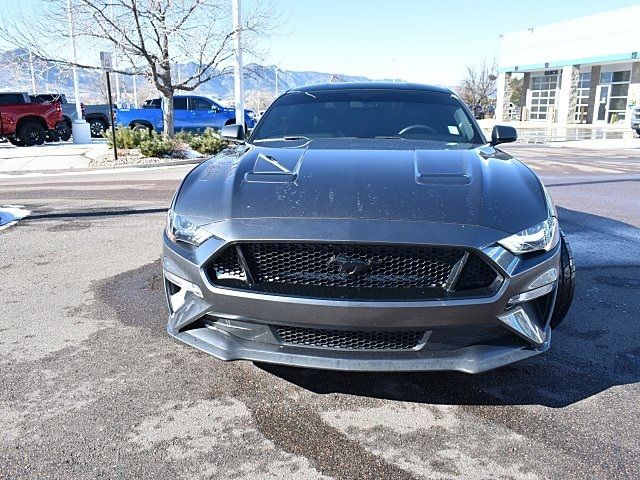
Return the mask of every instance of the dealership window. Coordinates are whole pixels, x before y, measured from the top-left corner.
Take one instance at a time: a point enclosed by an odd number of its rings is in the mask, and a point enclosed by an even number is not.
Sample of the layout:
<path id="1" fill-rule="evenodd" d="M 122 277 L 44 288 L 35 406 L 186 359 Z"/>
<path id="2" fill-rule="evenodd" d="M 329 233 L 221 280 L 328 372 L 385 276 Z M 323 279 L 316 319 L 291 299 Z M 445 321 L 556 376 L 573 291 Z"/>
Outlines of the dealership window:
<path id="1" fill-rule="evenodd" d="M 617 123 L 625 120 L 631 71 L 626 70 L 625 71 L 605 72 L 601 73 L 600 80 L 600 102 L 598 108 L 598 113 L 597 120 L 609 123 Z"/>
<path id="2" fill-rule="evenodd" d="M 556 105 L 557 92 L 559 85 L 559 76 L 554 70 L 552 74 L 547 72 L 543 75 L 532 76 L 529 102 L 529 120 L 553 120 L 553 115 Z"/>
<path id="3" fill-rule="evenodd" d="M 576 123 L 586 123 L 587 119 L 589 93 L 591 85 L 591 73 L 581 73 L 576 94 L 576 100 L 575 119 Z"/>

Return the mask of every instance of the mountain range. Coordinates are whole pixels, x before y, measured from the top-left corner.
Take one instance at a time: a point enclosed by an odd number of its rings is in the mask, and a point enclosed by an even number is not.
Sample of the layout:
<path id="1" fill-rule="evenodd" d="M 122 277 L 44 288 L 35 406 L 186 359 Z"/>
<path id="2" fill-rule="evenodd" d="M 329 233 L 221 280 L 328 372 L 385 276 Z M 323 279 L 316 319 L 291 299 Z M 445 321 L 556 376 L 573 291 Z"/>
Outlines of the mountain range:
<path id="1" fill-rule="evenodd" d="M 34 82 L 37 92 L 65 93 L 70 101 L 73 97 L 73 84 L 71 70 L 68 66 L 36 58 L 30 59 L 28 50 L 17 49 L 0 52 L 0 89 L 7 91 L 27 91 L 32 93 Z M 271 100 L 276 91 L 276 73 L 277 75 L 277 89 L 279 93 L 291 88 L 311 84 L 335 81 L 342 82 L 373 81 L 366 76 L 356 76 L 325 72 L 309 71 L 294 71 L 253 63 L 245 66 L 245 89 L 247 96 L 270 97 L 267 102 Z M 106 101 L 106 90 L 100 70 L 78 69 L 79 87 L 81 99 L 86 103 L 102 103 Z M 196 93 L 224 100 L 231 100 L 234 95 L 234 80 L 232 74 L 225 74 L 216 77 L 197 88 Z M 133 77 L 126 75 L 120 75 L 118 81 L 122 98 L 126 101 L 133 101 Z M 136 82 L 139 101 L 158 95 L 155 89 L 146 79 L 138 77 Z M 192 74 L 197 66 L 193 63 L 174 64 L 175 79 L 178 80 Z M 112 89 L 116 82 L 112 79 Z M 33 69 L 33 83 L 31 73 Z"/>

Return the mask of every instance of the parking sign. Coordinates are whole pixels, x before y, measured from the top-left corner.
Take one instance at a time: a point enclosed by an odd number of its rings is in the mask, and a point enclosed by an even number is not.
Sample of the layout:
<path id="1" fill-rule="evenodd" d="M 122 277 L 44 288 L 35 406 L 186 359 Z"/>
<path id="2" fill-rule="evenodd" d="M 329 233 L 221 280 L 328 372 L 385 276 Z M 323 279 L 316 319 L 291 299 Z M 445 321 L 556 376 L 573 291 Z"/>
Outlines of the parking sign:
<path id="1" fill-rule="evenodd" d="M 106 52 L 102 51 L 100 54 L 101 66 L 103 70 L 104 71 L 109 72 L 113 70 L 112 61 L 112 57 L 110 52 Z"/>

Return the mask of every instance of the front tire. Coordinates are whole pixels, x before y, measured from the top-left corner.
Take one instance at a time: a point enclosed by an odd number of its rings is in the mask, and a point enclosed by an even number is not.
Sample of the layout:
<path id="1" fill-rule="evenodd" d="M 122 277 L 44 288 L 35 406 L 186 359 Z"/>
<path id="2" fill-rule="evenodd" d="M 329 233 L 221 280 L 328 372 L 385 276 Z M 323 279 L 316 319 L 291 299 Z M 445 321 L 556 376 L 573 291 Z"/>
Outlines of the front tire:
<path id="1" fill-rule="evenodd" d="M 89 120 L 91 136 L 95 138 L 103 137 L 103 133 L 107 128 L 107 123 L 102 120 L 97 118 Z"/>
<path id="2" fill-rule="evenodd" d="M 575 288 L 575 265 L 571 249 L 563 232 L 560 233 L 561 249 L 560 268 L 558 280 L 558 288 L 556 300 L 552 314 L 550 324 L 551 328 L 554 329 L 563 321 L 569 310 L 574 296 Z"/>
<path id="3" fill-rule="evenodd" d="M 14 137 L 9 137 L 8 140 L 12 145 L 20 147 L 24 146 L 24 145 L 18 138 Z"/>
<path id="4" fill-rule="evenodd" d="M 53 142 L 59 142 L 60 140 L 60 138 L 58 132 L 55 130 L 50 130 L 47 135 L 46 142 L 52 143 Z"/>
<path id="5" fill-rule="evenodd" d="M 72 129 L 71 124 L 65 122 L 63 125 L 57 128 L 57 132 L 59 137 L 61 141 L 67 141 L 71 138 L 72 134 Z"/>
<path id="6" fill-rule="evenodd" d="M 46 139 L 46 132 L 44 128 L 38 122 L 28 121 L 21 125 L 18 131 L 17 136 L 20 141 L 26 146 L 40 145 L 44 143 Z"/>

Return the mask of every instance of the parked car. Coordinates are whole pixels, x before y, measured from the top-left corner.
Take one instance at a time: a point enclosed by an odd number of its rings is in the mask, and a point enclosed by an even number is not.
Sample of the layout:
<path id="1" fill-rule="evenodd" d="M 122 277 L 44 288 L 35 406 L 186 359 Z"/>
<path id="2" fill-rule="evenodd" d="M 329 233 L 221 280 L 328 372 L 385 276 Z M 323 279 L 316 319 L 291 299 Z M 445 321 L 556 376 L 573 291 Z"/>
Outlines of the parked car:
<path id="1" fill-rule="evenodd" d="M 0 94 L 0 136 L 7 138 L 13 144 L 19 146 L 30 146 L 43 144 L 48 136 L 53 139 L 58 139 L 58 129 L 64 129 L 64 124 L 61 102 L 47 103 L 33 103 L 26 92 L 5 92 Z"/>
<path id="2" fill-rule="evenodd" d="M 514 127 L 496 125 L 488 142 L 470 111 L 449 88 L 393 83 L 331 84 L 293 88 L 273 102 L 247 140 L 240 125 L 227 125 L 221 135 L 244 146 L 226 150 L 193 169 L 181 183 L 170 206 L 163 241 L 164 282 L 169 309 L 168 333 L 178 340 L 226 361 L 239 359 L 314 368 L 380 371 L 458 370 L 469 373 L 485 371 L 545 352 L 549 347 L 553 329 L 561 323 L 571 304 L 575 282 L 575 269 L 569 246 L 559 227 L 556 210 L 539 177 L 525 165 L 496 146 L 517 140 Z"/>
<path id="3" fill-rule="evenodd" d="M 478 104 L 473 109 L 475 119 L 484 119 L 485 117 L 485 111 L 483 106 Z"/>
<path id="4" fill-rule="evenodd" d="M 631 122 L 631 128 L 635 130 L 638 135 L 640 135 L 640 107 L 636 106 L 632 109 Z"/>
<path id="5" fill-rule="evenodd" d="M 77 114 L 75 104 L 68 102 L 65 94 L 55 93 L 45 93 L 39 94 L 30 95 L 31 101 L 34 103 L 51 103 L 60 102 L 62 108 L 64 125 L 57 129 L 57 133 L 60 140 L 66 141 L 70 139 L 72 135 L 72 123 L 77 118 Z"/>
<path id="6" fill-rule="evenodd" d="M 101 137 L 103 132 L 111 126 L 110 119 L 109 104 L 96 104 L 94 105 L 82 103 L 81 108 L 83 117 L 90 125 L 91 137 Z M 77 117 L 75 103 L 68 103 L 65 94 L 50 94 L 41 94 L 31 95 L 32 101 L 37 102 L 53 102 L 57 101 L 61 102 L 63 111 L 64 119 L 68 127 L 68 134 L 60 135 L 61 139 L 68 140 L 71 136 L 71 129 L 72 123 Z"/>
<path id="7" fill-rule="evenodd" d="M 174 96 L 174 127 L 176 131 L 202 131 L 209 128 L 220 130 L 223 126 L 236 123 L 235 109 L 225 107 L 207 97 L 188 95 L 188 96 Z M 163 114 L 162 110 L 163 102 L 161 98 L 147 100 L 141 109 L 118 109 L 115 124 L 134 128 L 145 128 L 159 132 L 163 132 Z M 249 130 L 255 126 L 254 113 L 250 110 L 245 110 L 245 125 Z"/>
<path id="8" fill-rule="evenodd" d="M 84 118 L 90 125 L 90 129 L 92 137 L 101 137 L 104 131 L 110 128 L 111 124 L 110 117 L 110 109 L 109 104 L 84 104 Z M 116 106 L 114 104 L 114 114 L 116 110 Z"/>

